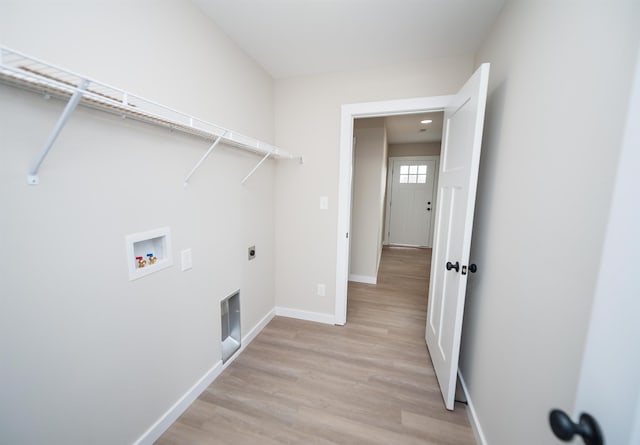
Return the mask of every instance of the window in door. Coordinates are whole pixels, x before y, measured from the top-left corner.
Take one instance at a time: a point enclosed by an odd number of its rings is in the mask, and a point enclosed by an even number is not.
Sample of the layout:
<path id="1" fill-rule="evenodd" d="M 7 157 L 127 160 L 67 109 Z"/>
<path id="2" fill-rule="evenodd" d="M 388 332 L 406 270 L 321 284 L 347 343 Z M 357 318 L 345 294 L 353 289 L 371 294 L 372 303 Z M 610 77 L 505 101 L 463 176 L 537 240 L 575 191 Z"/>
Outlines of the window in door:
<path id="1" fill-rule="evenodd" d="M 425 184 L 427 177 L 427 164 L 421 165 L 401 165 L 400 168 L 399 182 L 402 184 Z"/>

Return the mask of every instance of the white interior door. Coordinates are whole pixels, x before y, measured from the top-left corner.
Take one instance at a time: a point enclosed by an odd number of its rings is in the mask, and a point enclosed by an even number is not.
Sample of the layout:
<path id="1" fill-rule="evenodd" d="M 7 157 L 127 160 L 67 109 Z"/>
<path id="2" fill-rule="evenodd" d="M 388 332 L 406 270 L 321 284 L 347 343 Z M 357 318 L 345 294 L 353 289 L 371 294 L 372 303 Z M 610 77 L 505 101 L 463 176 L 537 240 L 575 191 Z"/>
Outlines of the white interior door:
<path id="1" fill-rule="evenodd" d="M 434 198 L 433 199 L 434 179 L 436 175 L 436 160 L 408 159 L 393 159 L 392 164 L 389 204 L 389 214 L 387 230 L 387 235 L 389 244 L 428 247 L 432 247 L 430 239 Z"/>
<path id="2" fill-rule="evenodd" d="M 445 109 L 443 136 L 435 220 L 434 243 L 429 290 L 429 299 L 425 337 L 445 404 L 447 409 L 453 410 L 466 287 L 478 172 L 490 64 L 485 63 L 480 66 Z"/>
<path id="3" fill-rule="evenodd" d="M 640 51 L 636 66 L 635 84 L 632 93 L 609 218 L 598 279 L 595 292 L 580 378 L 572 420 L 577 423 L 582 413 L 592 415 L 599 425 L 606 445 L 625 445 L 640 444 L 640 350 L 638 346 L 640 335 L 640 324 L 637 319 L 640 312 L 640 281 L 637 275 L 640 268 L 640 208 L 637 195 L 640 188 L 640 149 L 640 128 L 637 124 L 640 120 Z M 548 407 L 569 411 L 570 407 Z M 579 439 L 575 443 L 585 443 Z"/>

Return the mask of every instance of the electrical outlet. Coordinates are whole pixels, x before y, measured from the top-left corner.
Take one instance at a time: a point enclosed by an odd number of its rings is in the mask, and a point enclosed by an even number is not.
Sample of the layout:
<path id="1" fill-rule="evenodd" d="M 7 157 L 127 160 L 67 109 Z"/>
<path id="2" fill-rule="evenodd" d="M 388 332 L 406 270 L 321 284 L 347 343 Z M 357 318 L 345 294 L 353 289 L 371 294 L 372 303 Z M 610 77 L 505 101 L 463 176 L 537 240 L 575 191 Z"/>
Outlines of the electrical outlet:
<path id="1" fill-rule="evenodd" d="M 181 270 L 184 271 L 191 269 L 192 269 L 192 250 L 190 249 L 186 249 L 181 252 Z"/>
<path id="2" fill-rule="evenodd" d="M 318 284 L 317 287 L 317 292 L 318 296 L 322 296 L 322 297 L 326 296 L 326 285 L 324 284 Z"/>

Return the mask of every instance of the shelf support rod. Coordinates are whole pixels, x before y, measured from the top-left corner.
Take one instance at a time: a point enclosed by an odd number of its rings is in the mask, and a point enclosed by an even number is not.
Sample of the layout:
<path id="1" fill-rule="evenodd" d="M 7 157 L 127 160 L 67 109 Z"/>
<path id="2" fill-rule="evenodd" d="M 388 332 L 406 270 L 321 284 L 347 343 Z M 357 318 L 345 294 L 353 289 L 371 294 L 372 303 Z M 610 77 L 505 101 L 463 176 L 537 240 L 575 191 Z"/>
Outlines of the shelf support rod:
<path id="1" fill-rule="evenodd" d="M 52 132 L 43 147 L 38 158 L 31 169 L 27 177 L 27 183 L 31 185 L 37 185 L 39 182 L 38 172 L 40 167 L 66 123 L 80 101 L 89 84 L 88 79 L 83 79 L 78 88 L 73 94 L 70 99 L 58 120 Z"/>
<path id="2" fill-rule="evenodd" d="M 212 144 L 207 151 L 197 163 L 185 178 L 184 181 L 184 186 L 187 186 L 189 180 L 195 172 L 212 152 L 217 145 L 221 140 L 227 133 L 225 130 L 221 135 L 218 136 Z"/>
<path id="3" fill-rule="evenodd" d="M 241 182 L 242 185 L 246 184 L 245 183 L 254 173 L 269 157 L 271 154 L 271 152 L 268 152 L 252 170 L 245 177 Z"/>

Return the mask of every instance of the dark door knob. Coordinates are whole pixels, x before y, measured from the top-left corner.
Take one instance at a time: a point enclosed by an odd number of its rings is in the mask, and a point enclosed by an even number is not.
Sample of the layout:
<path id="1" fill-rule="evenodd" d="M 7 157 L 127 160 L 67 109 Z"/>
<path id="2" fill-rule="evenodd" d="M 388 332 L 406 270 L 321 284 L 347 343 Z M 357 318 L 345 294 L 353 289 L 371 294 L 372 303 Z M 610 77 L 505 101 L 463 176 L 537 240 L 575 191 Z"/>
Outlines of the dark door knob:
<path id="1" fill-rule="evenodd" d="M 432 209 L 429 207 L 425 210 L 429 211 Z"/>
<path id="2" fill-rule="evenodd" d="M 460 271 L 459 270 L 459 262 L 455 261 L 457 262 L 454 264 L 450 263 L 452 262 L 447 262 L 446 265 L 446 269 L 450 271 L 450 270 L 455 269 L 456 272 Z"/>
<path id="3" fill-rule="evenodd" d="M 469 267 L 469 272 L 474 273 L 476 273 L 477 272 L 477 268 L 476 264 L 470 264 Z"/>
<path id="4" fill-rule="evenodd" d="M 568 415 L 563 411 L 558 409 L 553 409 L 549 415 L 549 422 L 554 435 L 561 440 L 566 442 L 571 441 L 575 434 L 580 435 L 586 445 L 604 445 L 603 437 L 598 424 L 592 416 L 586 413 L 581 413 L 579 423 L 574 423 Z"/>

